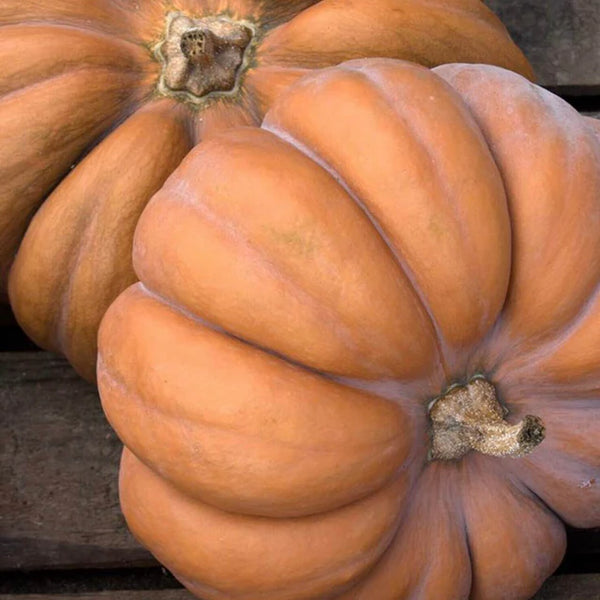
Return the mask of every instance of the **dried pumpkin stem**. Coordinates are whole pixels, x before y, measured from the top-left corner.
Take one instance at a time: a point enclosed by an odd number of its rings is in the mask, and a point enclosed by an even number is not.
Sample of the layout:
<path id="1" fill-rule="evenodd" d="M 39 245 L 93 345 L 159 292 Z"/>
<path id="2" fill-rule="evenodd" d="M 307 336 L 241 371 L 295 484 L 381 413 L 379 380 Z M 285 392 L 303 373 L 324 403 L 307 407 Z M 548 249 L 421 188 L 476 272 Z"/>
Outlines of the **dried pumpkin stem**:
<path id="1" fill-rule="evenodd" d="M 435 400 L 430 407 L 429 414 L 432 424 L 432 444 L 429 456 L 431 460 L 451 460 L 460 458 L 472 450 L 488 455 L 499 457 L 506 456 L 515 458 L 528 454 L 544 439 L 545 431 L 542 421 L 537 417 L 528 415 L 519 423 L 512 425 L 503 420 L 507 412 L 498 401 L 495 388 L 490 382 L 481 377 L 476 377 L 464 385 L 453 386 L 446 393 Z"/>
<path id="2" fill-rule="evenodd" d="M 215 92 L 227 93 L 235 90 L 240 69 L 244 62 L 244 54 L 253 37 L 253 31 L 250 24 L 234 21 L 224 17 L 208 17 L 195 19 L 178 12 L 168 14 L 165 38 L 156 48 L 156 53 L 163 66 L 159 90 L 168 95 L 180 94 L 193 102 Z"/>

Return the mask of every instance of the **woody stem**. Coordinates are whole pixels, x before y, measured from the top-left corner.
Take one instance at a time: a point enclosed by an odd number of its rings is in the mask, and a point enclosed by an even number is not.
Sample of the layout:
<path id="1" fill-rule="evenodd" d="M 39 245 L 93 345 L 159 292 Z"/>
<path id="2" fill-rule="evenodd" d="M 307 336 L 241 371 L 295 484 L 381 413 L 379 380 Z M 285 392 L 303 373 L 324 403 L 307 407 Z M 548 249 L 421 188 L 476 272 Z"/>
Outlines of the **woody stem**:
<path id="1" fill-rule="evenodd" d="M 515 458 L 529 454 L 545 437 L 545 426 L 537 416 L 526 415 L 521 422 L 511 425 L 504 419 L 506 411 L 498 401 L 495 388 L 490 382 L 480 376 L 469 381 L 466 385 L 455 386 L 433 402 L 429 411 L 432 427 L 432 442 L 430 453 L 430 460 L 451 460 L 460 458 L 472 450 L 491 456 L 502 457 L 506 456 Z"/>
<path id="2" fill-rule="evenodd" d="M 225 17 L 192 18 L 177 12 L 168 14 L 165 38 L 155 51 L 163 66 L 160 90 L 167 94 L 185 94 L 188 100 L 198 100 L 214 92 L 230 92 L 235 89 L 239 73 L 244 61 L 244 54 L 252 39 L 253 32 L 249 24 L 233 21 Z"/>

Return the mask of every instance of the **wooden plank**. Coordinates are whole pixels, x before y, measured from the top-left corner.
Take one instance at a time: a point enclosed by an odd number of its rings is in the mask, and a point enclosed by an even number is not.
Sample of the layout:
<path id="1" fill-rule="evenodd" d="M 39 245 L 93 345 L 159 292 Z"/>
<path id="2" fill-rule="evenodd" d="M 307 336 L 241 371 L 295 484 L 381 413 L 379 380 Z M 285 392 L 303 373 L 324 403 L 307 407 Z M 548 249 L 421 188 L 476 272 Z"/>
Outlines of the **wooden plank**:
<path id="1" fill-rule="evenodd" d="M 583 575 L 563 575 L 549 578 L 532 600 L 600 600 L 600 574 L 585 574 Z"/>
<path id="2" fill-rule="evenodd" d="M 95 388 L 81 380 L 64 360 L 48 353 L 0 353 L 0 411 L 3 416 L 5 433 L 0 454 L 0 571 L 69 568 L 100 568 L 157 565 L 151 555 L 141 548 L 129 534 L 120 513 L 117 492 L 117 478 L 120 443 L 103 416 Z M 582 555 L 600 557 L 600 530 L 570 531 L 569 557 L 575 564 Z"/>
<path id="3" fill-rule="evenodd" d="M 600 575 L 566 575 L 554 577 L 548 580 L 532 600 L 600 600 Z M 192 600 L 193 596 L 185 590 L 146 590 L 144 591 L 112 591 L 76 594 L 45 595 L 41 594 L 31 595 L 0 595 L 0 600 Z"/>
<path id="4" fill-rule="evenodd" d="M 0 570 L 88 567 L 136 566 L 157 565 L 150 554 L 141 548 L 128 532 L 118 507 L 117 476 L 121 445 L 104 418 L 95 388 L 81 380 L 63 359 L 47 353 L 0 354 L 0 406 L 4 427 L 0 453 Z"/>
<path id="5" fill-rule="evenodd" d="M 501 18 L 515 41 L 522 49 L 534 67 L 539 81 L 544 86 L 559 87 L 572 93 L 600 94 L 600 0 L 484 0 L 487 5 Z"/>

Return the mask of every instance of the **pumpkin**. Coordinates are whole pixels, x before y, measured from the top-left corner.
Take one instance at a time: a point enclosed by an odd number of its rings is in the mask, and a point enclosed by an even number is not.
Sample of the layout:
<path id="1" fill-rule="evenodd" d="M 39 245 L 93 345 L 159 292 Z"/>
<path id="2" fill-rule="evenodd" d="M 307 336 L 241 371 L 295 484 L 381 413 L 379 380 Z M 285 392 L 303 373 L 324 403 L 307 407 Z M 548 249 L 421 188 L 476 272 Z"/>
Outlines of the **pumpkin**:
<path id="1" fill-rule="evenodd" d="M 321 0 L 36 0 L 4 0 L 0 9 L 0 60 L 4 66 L 0 80 L 0 120 L 3 124 L 0 186 L 0 297 L 5 289 L 11 264 L 20 245 L 8 284 L 11 303 L 20 325 L 39 346 L 65 354 L 80 374 L 93 380 L 95 371 L 97 326 L 105 310 L 118 293 L 136 280 L 130 261 L 133 232 L 141 210 L 193 145 L 216 131 L 235 125 L 257 124 L 279 91 L 306 71 L 363 56 L 401 57 L 432 65 L 452 60 L 495 63 L 532 76 L 530 67 L 495 16 L 477 0 Z"/>
<path id="2" fill-rule="evenodd" d="M 99 334 L 98 382 L 105 413 L 125 445 L 120 472 L 121 505 L 130 529 L 196 596 L 206 599 L 514 600 L 529 598 L 559 563 L 565 550 L 564 522 L 579 528 L 600 526 L 600 139 L 589 121 L 560 99 L 516 74 L 494 66 L 457 64 L 428 69 L 404 61 L 373 59 L 352 61 L 305 76 L 274 102 L 261 128 L 237 128 L 218 134 L 192 150 L 145 208 L 135 233 L 133 263 L 140 282 L 124 291 L 106 313 Z"/>

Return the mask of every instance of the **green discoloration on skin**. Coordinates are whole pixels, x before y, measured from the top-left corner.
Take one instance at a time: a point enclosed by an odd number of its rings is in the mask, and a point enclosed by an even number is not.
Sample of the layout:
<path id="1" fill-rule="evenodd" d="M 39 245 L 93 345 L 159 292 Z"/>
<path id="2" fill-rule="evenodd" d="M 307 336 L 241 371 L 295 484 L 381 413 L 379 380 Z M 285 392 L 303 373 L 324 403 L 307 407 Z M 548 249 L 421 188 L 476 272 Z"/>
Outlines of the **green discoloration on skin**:
<path id="1" fill-rule="evenodd" d="M 269 227 L 268 232 L 271 238 L 291 251 L 301 256 L 306 258 L 314 255 L 318 245 L 315 239 L 315 233 L 313 228 L 308 226 L 300 226 L 290 230 L 284 231 Z"/>
<path id="2" fill-rule="evenodd" d="M 439 219 L 435 217 L 431 217 L 429 221 L 429 233 L 436 238 L 440 238 L 444 236 L 446 232 L 446 226 L 443 220 Z"/>

